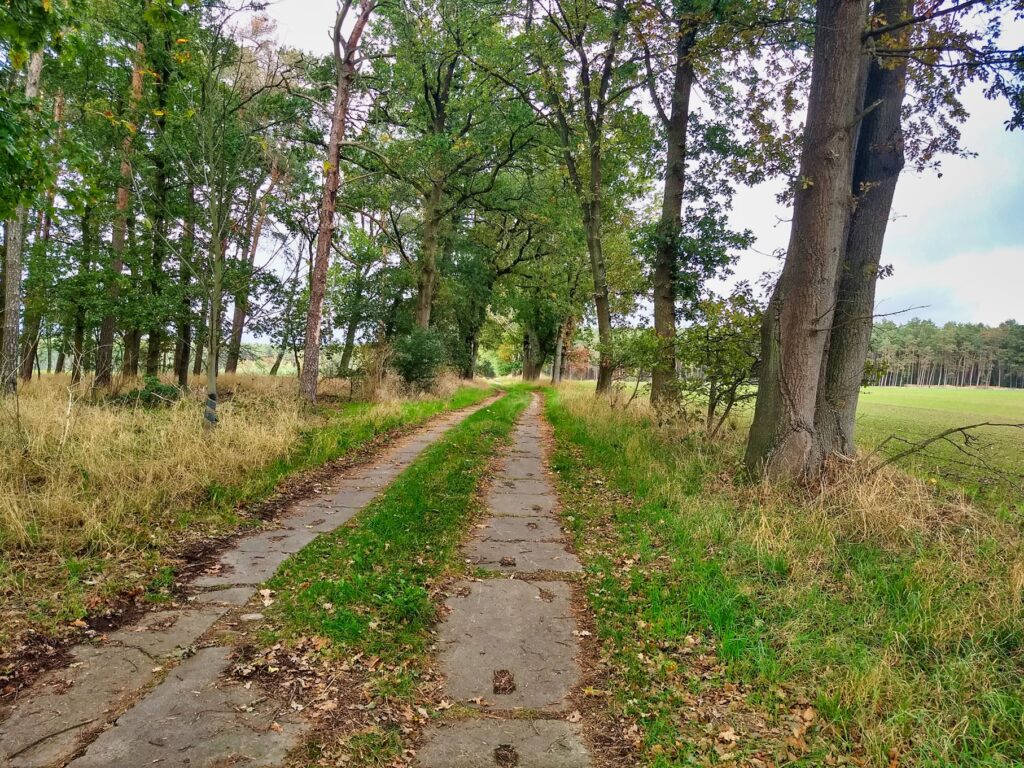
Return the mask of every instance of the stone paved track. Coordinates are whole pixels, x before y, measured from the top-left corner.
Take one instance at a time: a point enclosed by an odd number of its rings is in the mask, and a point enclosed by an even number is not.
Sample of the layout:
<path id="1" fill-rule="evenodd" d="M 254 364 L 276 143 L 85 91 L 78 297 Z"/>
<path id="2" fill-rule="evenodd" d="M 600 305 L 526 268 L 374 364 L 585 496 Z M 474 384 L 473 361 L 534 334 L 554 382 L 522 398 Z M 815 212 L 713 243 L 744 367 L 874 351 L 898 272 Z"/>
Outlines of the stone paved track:
<path id="1" fill-rule="evenodd" d="M 579 681 L 577 629 L 571 606 L 571 585 L 559 576 L 577 573 L 582 566 L 567 545 L 554 512 L 558 500 L 547 478 L 539 398 L 535 398 L 513 434 L 513 446 L 501 467 L 485 502 L 490 514 L 465 549 L 468 560 L 482 568 L 511 576 L 456 583 L 447 602 L 448 616 L 439 628 L 439 654 L 447 695 L 486 714 L 487 719 L 466 718 L 447 721 L 431 728 L 417 757 L 420 768 L 587 768 L 591 763 L 578 726 L 567 722 L 571 693 Z"/>

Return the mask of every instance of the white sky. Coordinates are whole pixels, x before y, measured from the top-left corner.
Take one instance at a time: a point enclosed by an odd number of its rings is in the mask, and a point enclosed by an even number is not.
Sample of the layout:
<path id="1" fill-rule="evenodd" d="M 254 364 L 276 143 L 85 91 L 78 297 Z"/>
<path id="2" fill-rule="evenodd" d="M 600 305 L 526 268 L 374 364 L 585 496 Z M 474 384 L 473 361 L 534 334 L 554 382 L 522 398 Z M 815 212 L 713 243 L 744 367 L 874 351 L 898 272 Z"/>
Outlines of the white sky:
<path id="1" fill-rule="evenodd" d="M 964 144 L 978 155 L 973 158 L 944 160 L 941 179 L 933 172 L 921 175 L 905 171 L 899 183 L 883 254 L 883 263 L 894 265 L 895 273 L 879 285 L 877 313 L 894 313 L 913 307 L 922 307 L 894 319 L 929 318 L 939 323 L 953 320 L 996 324 L 1012 317 L 1024 323 L 1024 151 L 1024 132 L 1008 134 L 1002 126 L 1010 114 L 1008 105 L 986 101 L 977 90 L 965 96 L 972 117 L 963 130 Z M 785 247 L 788 241 L 790 212 L 775 201 L 776 183 L 741 190 L 733 212 L 734 227 L 752 229 L 757 237 L 755 250 L 741 255 L 734 278 L 755 281 L 762 272 L 779 268 L 778 260 L 764 255 Z M 330 52 L 329 29 L 334 17 L 335 0 L 276 0 L 266 12 L 277 21 L 280 39 L 287 44 L 324 54 Z"/>

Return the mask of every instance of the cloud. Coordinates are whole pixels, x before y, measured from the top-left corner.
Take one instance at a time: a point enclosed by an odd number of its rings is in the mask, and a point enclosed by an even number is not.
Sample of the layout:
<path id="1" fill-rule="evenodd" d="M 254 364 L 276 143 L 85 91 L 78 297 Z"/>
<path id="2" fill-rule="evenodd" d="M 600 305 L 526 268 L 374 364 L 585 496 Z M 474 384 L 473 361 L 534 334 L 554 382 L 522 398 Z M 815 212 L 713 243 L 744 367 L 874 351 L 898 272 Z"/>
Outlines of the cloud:
<path id="1" fill-rule="evenodd" d="M 1009 319 L 1024 320 L 1021 291 L 1024 286 L 1024 245 L 960 253 L 938 261 L 911 260 L 896 264 L 894 275 L 880 283 L 877 294 L 876 313 L 894 312 L 914 306 L 927 305 L 925 309 L 909 312 L 904 317 L 929 318 L 940 324 L 947 321 L 976 322 L 995 325 Z"/>

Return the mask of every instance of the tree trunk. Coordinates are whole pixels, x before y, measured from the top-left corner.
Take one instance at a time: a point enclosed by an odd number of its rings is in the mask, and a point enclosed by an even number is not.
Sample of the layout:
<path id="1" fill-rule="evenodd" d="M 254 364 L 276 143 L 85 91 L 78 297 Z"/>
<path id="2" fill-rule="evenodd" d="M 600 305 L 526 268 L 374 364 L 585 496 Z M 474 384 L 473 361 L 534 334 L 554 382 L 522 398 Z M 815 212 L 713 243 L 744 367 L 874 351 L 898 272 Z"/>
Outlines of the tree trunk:
<path id="1" fill-rule="evenodd" d="M 243 286 L 234 298 L 234 304 L 230 339 L 225 366 L 227 373 L 235 373 L 239 362 L 244 328 L 248 313 L 253 268 L 268 213 L 269 200 L 278 181 L 278 173 L 275 169 L 272 173 L 269 187 L 261 197 L 255 222 L 249 238 L 249 245 L 245 263 L 246 275 Z"/>
<path id="2" fill-rule="evenodd" d="M 223 286 L 224 263 L 226 257 L 222 217 L 226 215 L 226 207 L 222 207 L 221 202 L 211 195 L 211 226 L 210 257 L 213 269 L 213 279 L 209 299 L 207 370 L 207 396 L 204 414 L 204 425 L 210 429 L 218 423 L 217 409 L 218 405 L 217 379 L 219 363 L 219 332 Z"/>
<path id="3" fill-rule="evenodd" d="M 22 257 L 25 240 L 25 228 L 28 214 L 26 205 L 20 205 L 16 208 L 14 216 L 6 225 L 6 257 L 4 267 L 4 281 L 2 339 L 0 343 L 0 395 L 13 393 L 16 389 L 19 366 L 19 332 L 21 307 Z M 43 59 L 43 52 L 37 51 L 32 54 L 29 60 L 25 86 L 25 98 L 32 101 L 38 97 Z"/>
<path id="4" fill-rule="evenodd" d="M 656 335 L 661 338 L 662 347 L 659 363 L 652 370 L 651 401 L 656 402 L 669 395 L 675 376 L 676 356 L 675 352 L 677 279 L 680 266 L 678 262 L 682 223 L 681 219 L 684 193 L 688 126 L 690 111 L 690 96 L 695 75 L 689 54 L 696 35 L 688 20 L 680 19 L 676 47 L 676 58 L 670 111 L 665 125 L 667 145 L 665 177 L 661 215 L 657 231 L 653 282 L 654 324 Z"/>
<path id="5" fill-rule="evenodd" d="M 120 168 L 121 183 L 117 192 L 115 211 L 111 241 L 112 260 L 107 293 L 108 308 L 102 319 L 96 355 L 96 386 L 107 387 L 111 384 L 113 366 L 113 351 L 116 328 L 116 307 L 119 296 L 119 281 L 123 268 L 128 226 L 128 217 L 132 171 L 131 159 L 134 137 L 129 133 L 122 142 L 122 158 Z M 132 74 L 128 120 L 133 121 L 135 112 L 142 95 L 145 48 L 141 42 L 136 45 L 136 59 Z"/>
<path id="6" fill-rule="evenodd" d="M 284 347 L 279 352 L 270 370 L 269 375 L 272 376 L 276 376 L 278 373 L 285 354 Z"/>
<path id="7" fill-rule="evenodd" d="M 584 205 L 587 211 L 584 215 L 588 252 L 590 257 L 594 288 L 594 303 L 598 323 L 599 351 L 599 367 L 596 388 L 598 394 L 607 393 L 611 388 L 613 375 L 612 346 L 612 331 L 609 293 L 608 289 L 601 230 L 601 206 L 599 198 Z"/>
<path id="8" fill-rule="evenodd" d="M 209 311 L 209 302 L 208 297 L 204 296 L 202 302 L 200 313 L 201 322 L 196 329 L 196 336 L 194 348 L 194 359 L 192 373 L 197 376 L 202 373 L 203 363 L 203 351 L 206 345 L 207 325 L 207 319 Z"/>
<path id="9" fill-rule="evenodd" d="M 440 221 L 440 211 L 443 189 L 440 182 L 435 181 L 432 185 L 431 190 L 423 205 L 423 232 L 418 269 L 415 323 L 424 329 L 429 327 L 433 301 L 437 285 L 437 256 L 439 248 L 441 219 Z"/>
<path id="10" fill-rule="evenodd" d="M 86 306 L 80 301 L 76 301 L 75 305 L 72 348 L 73 352 L 71 381 L 74 385 L 81 381 L 84 370 L 84 346 L 86 330 Z M 93 205 L 87 204 L 83 211 L 81 225 L 82 258 L 79 271 L 79 276 L 87 274 L 91 267 L 92 262 L 93 236 Z"/>
<path id="11" fill-rule="evenodd" d="M 561 381 L 564 340 L 564 334 L 560 328 L 556 343 L 552 370 L 551 385 L 558 385 Z"/>
<path id="12" fill-rule="evenodd" d="M 765 314 L 762 330 L 762 358 L 755 414 L 746 449 L 746 465 L 751 472 L 779 479 L 794 479 L 816 474 L 814 443 L 815 406 L 834 307 L 838 270 L 850 216 L 853 151 L 851 136 L 857 116 L 862 49 L 861 36 L 866 22 L 867 0 L 818 0 L 814 57 L 800 172 L 796 193 L 790 243 L 785 266 Z"/>
<path id="13" fill-rule="evenodd" d="M 345 12 L 338 12 L 333 34 L 337 83 L 326 165 L 327 170 L 321 202 L 316 249 L 311 277 L 310 299 L 306 327 L 304 358 L 299 384 L 300 393 L 311 403 L 316 403 L 319 373 L 320 333 L 330 254 L 334 231 L 337 196 L 340 181 L 339 174 L 340 148 L 345 132 L 350 91 L 356 73 L 355 56 L 361 38 L 374 7 L 374 0 L 361 0 L 357 19 L 346 43 L 341 39 Z"/>

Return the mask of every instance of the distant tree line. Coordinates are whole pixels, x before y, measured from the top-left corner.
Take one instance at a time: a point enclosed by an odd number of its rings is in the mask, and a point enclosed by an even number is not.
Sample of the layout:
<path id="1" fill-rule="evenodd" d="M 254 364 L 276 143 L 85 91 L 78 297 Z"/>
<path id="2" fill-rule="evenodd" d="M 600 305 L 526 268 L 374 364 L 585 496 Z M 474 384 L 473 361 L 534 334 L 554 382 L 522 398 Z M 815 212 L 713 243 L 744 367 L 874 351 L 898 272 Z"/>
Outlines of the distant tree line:
<path id="1" fill-rule="evenodd" d="M 1024 388 L 1024 325 L 1011 320 L 994 327 L 978 324 L 948 322 L 941 327 L 928 320 L 915 319 L 901 325 L 888 321 L 877 323 L 873 330 L 867 380 L 872 384 L 882 386 L 988 386 Z"/>

